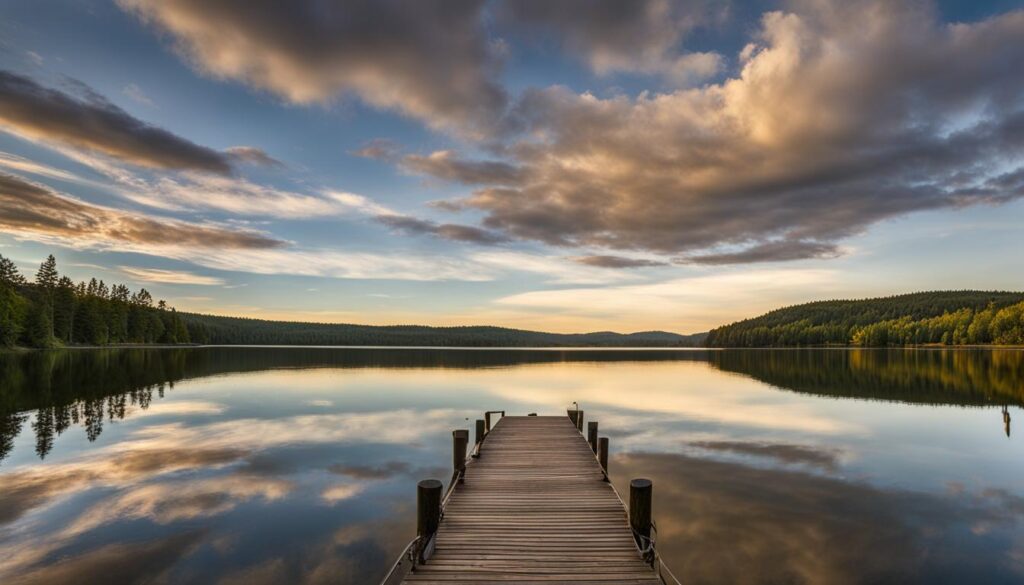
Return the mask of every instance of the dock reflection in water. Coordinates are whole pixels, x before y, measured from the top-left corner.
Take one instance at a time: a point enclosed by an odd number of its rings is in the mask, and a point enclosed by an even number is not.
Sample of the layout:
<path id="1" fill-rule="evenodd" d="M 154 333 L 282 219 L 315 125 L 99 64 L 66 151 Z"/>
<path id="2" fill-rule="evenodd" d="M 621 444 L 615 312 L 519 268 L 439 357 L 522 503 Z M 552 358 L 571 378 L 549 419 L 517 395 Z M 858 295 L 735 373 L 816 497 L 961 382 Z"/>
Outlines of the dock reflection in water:
<path id="1" fill-rule="evenodd" d="M 0 354 L 0 581 L 22 583 L 128 583 L 159 579 L 176 583 L 373 583 L 413 534 L 414 483 L 425 477 L 448 478 L 450 432 L 491 407 L 517 412 L 563 412 L 575 399 L 612 439 L 611 473 L 621 491 L 630 477 L 653 478 L 662 557 L 689 583 L 1021 582 L 1024 576 L 1024 449 L 1010 432 L 1011 419 L 1024 401 L 1024 352 L 923 350 L 627 351 L 227 348 L 71 351 Z"/>

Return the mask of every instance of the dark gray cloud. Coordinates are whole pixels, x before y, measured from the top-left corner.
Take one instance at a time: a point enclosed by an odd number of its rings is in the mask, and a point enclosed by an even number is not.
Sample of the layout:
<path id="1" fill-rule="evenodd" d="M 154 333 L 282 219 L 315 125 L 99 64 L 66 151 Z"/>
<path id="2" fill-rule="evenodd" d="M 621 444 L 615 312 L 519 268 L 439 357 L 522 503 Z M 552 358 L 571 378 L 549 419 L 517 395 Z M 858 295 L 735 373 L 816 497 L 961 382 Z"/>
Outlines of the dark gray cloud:
<path id="1" fill-rule="evenodd" d="M 283 246 L 284 242 L 253 231 L 149 217 L 98 206 L 64 196 L 40 184 L 29 182 L 16 176 L 0 173 L 0 231 L 16 236 L 55 238 L 78 244 L 107 245 L 132 244 L 144 246 L 172 245 L 190 247 L 234 249 L 265 249 Z"/>
<path id="2" fill-rule="evenodd" d="M 271 156 L 261 149 L 249 146 L 236 146 L 226 149 L 227 154 L 235 161 L 267 167 L 278 168 L 283 168 L 287 165 Z"/>
<path id="3" fill-rule="evenodd" d="M 449 181 L 465 184 L 482 184 L 515 185 L 520 184 L 524 178 L 523 169 L 501 161 L 484 161 L 459 159 L 452 151 L 437 151 L 429 155 L 408 155 L 401 160 L 401 167 L 412 172 L 428 175 Z"/>
<path id="4" fill-rule="evenodd" d="M 713 53 L 685 53 L 680 45 L 683 39 L 697 27 L 721 20 L 728 12 L 728 3 L 700 0 L 634 0 L 627 2 L 616 0 L 513 0 L 497 4 L 498 22 L 515 34 L 530 39 L 546 37 L 559 41 L 565 50 L 582 60 L 595 72 L 602 74 L 620 71 L 634 73 L 658 73 L 680 82 L 707 77 L 717 72 L 722 65 L 720 56 Z"/>
<path id="5" fill-rule="evenodd" d="M 558 87 L 525 90 L 513 112 L 524 132 L 502 145 L 503 161 L 520 172 L 516 184 L 492 182 L 447 207 L 484 211 L 483 226 L 517 237 L 563 246 L 591 246 L 675 254 L 706 265 L 838 256 L 838 241 L 861 233 L 877 222 L 915 212 L 1006 202 L 1024 195 L 1019 175 L 1024 148 L 1024 80 L 1014 66 L 1024 60 L 1024 11 L 1011 12 L 972 24 L 942 24 L 929 4 L 858 0 L 853 2 L 797 0 L 784 11 L 767 13 L 740 59 L 741 67 L 735 77 L 696 89 L 604 99 Z M 724 246 L 741 249 L 730 253 L 716 252 Z"/>
<path id="6" fill-rule="evenodd" d="M 793 444 L 740 441 L 696 441 L 689 444 L 705 450 L 730 452 L 745 455 L 770 458 L 783 463 L 808 465 L 829 471 L 833 471 L 838 467 L 839 459 L 839 452 L 835 450 Z"/>
<path id="7" fill-rule="evenodd" d="M 411 234 L 418 234 L 431 235 L 449 240 L 465 242 L 482 245 L 496 245 L 510 240 L 504 235 L 476 227 L 456 224 L 442 224 L 409 216 L 395 215 L 377 215 L 375 220 L 395 230 Z"/>
<path id="8" fill-rule="evenodd" d="M 435 128 L 454 130 L 472 136 L 485 136 L 496 129 L 506 104 L 506 93 L 496 80 L 497 65 L 482 23 L 483 0 L 406 1 L 396 0 L 299 0 L 291 2 L 252 2 L 248 0 L 118 0 L 121 6 L 155 27 L 172 35 L 177 49 L 201 71 L 218 78 L 238 80 L 301 104 L 330 102 L 338 94 L 354 94 L 373 106 L 392 109 L 416 118 Z"/>
<path id="9" fill-rule="evenodd" d="M 587 256 L 572 257 L 572 260 L 578 263 L 590 266 L 616 269 L 664 266 L 668 263 L 653 260 L 609 255 L 591 255 Z"/>
<path id="10" fill-rule="evenodd" d="M 0 70 L 0 121 L 7 130 L 29 138 L 50 141 L 104 154 L 126 162 L 147 167 L 166 169 L 185 169 L 227 174 L 231 172 L 231 156 L 196 144 L 165 130 L 148 124 L 134 117 L 89 89 L 80 89 L 81 98 L 50 88 L 43 87 L 30 78 Z"/>
<path id="11" fill-rule="evenodd" d="M 676 262 L 684 264 L 720 265 L 763 262 L 786 261 L 814 258 L 836 258 L 842 254 L 837 244 L 822 242 L 784 239 L 766 242 L 736 252 L 709 254 L 700 254 L 676 259 Z"/>

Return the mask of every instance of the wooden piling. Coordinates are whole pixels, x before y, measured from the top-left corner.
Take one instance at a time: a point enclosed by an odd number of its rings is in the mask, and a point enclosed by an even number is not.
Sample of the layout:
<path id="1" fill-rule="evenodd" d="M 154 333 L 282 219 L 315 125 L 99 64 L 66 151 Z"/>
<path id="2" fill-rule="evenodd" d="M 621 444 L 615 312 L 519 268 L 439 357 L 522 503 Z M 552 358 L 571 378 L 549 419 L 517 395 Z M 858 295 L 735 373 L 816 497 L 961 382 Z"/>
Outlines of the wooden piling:
<path id="1" fill-rule="evenodd" d="M 483 441 L 485 433 L 485 421 L 481 419 L 477 419 L 475 422 L 475 445 L 479 445 Z"/>
<path id="2" fill-rule="evenodd" d="M 588 423 L 588 441 L 594 453 L 597 453 L 598 449 L 598 421 L 592 421 Z"/>
<path id="3" fill-rule="evenodd" d="M 630 524 L 635 534 L 647 540 L 651 538 L 652 508 L 652 482 L 648 479 L 639 478 L 630 480 L 629 513 Z M 637 540 L 642 549 L 646 547 L 646 541 Z"/>
<path id="4" fill-rule="evenodd" d="M 584 411 L 579 409 L 576 421 L 577 430 L 582 433 L 584 426 L 583 427 L 584 419 Z"/>
<path id="5" fill-rule="evenodd" d="M 490 432 L 492 427 L 491 424 L 491 412 L 489 411 L 484 413 L 485 421 L 485 434 Z"/>
<path id="6" fill-rule="evenodd" d="M 453 469 L 458 472 L 464 472 L 466 464 L 466 453 L 469 436 L 469 431 L 464 429 L 453 431 Z M 460 476 L 460 482 L 464 479 Z"/>
<path id="7" fill-rule="evenodd" d="M 466 466 L 466 483 L 454 486 L 433 539 L 428 561 L 403 577 L 405 585 L 510 585 L 517 582 L 535 585 L 663 585 L 650 561 L 650 555 L 639 556 L 625 507 L 606 478 L 584 434 L 565 416 L 513 416 L 497 424 L 480 448 L 487 453 Z M 607 455 L 608 438 L 598 441 Z M 437 496 L 442 497 L 438 481 Z"/>
<path id="8" fill-rule="evenodd" d="M 443 485 L 441 481 L 434 479 L 429 479 L 418 482 L 417 489 L 417 536 L 420 537 L 423 545 L 434 535 L 438 528 L 440 521 L 442 491 Z M 419 548 L 422 554 L 423 546 Z M 423 561 L 422 557 L 418 561 Z"/>
<path id="9" fill-rule="evenodd" d="M 570 419 L 574 426 L 578 428 L 578 424 L 579 410 L 571 409 L 567 409 L 567 413 Z"/>
<path id="10" fill-rule="evenodd" d="M 601 437 L 598 442 L 598 459 L 606 477 L 607 477 L 608 473 L 609 438 L 605 437 Z"/>

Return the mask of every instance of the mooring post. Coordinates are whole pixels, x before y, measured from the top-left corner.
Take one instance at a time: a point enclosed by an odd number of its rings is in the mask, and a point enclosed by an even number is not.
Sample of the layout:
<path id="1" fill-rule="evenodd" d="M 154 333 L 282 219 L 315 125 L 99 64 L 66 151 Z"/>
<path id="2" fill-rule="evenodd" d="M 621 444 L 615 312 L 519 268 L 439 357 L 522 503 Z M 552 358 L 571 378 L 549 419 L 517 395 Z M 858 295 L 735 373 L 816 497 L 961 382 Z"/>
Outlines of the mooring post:
<path id="1" fill-rule="evenodd" d="M 440 520 L 442 491 L 443 485 L 441 481 L 434 479 L 428 479 L 418 482 L 417 489 L 417 535 L 420 539 L 419 554 L 418 562 L 424 562 L 423 554 L 427 543 L 437 530 Z"/>
<path id="2" fill-rule="evenodd" d="M 567 414 L 574 426 L 576 425 L 577 415 L 578 411 L 573 409 L 567 409 Z"/>
<path id="3" fill-rule="evenodd" d="M 630 481 L 629 514 L 630 523 L 641 549 L 646 549 L 646 542 L 651 539 L 652 509 L 652 483 L 650 479 L 637 478 Z"/>
<path id="4" fill-rule="evenodd" d="M 492 412 L 488 411 L 484 413 L 485 419 L 485 434 L 490 432 L 491 428 L 491 413 Z"/>
<path id="5" fill-rule="evenodd" d="M 581 433 L 583 432 L 584 412 L 583 410 L 578 410 L 576 422 L 577 430 Z"/>
<path id="6" fill-rule="evenodd" d="M 599 462 L 604 472 L 606 479 L 608 475 L 608 465 L 609 443 L 609 439 L 606 437 L 601 437 L 598 441 L 598 456 Z"/>
<path id="7" fill-rule="evenodd" d="M 597 453 L 598 449 L 598 421 L 592 421 L 588 423 L 588 441 L 594 453 Z"/>
<path id="8" fill-rule="evenodd" d="M 453 430 L 453 467 L 455 471 L 459 473 L 459 482 L 464 481 L 463 474 L 465 470 L 466 460 L 466 452 L 469 436 L 469 430 Z"/>
<path id="9" fill-rule="evenodd" d="M 475 445 L 479 445 L 483 441 L 485 433 L 485 421 L 481 419 L 477 419 L 475 422 Z"/>

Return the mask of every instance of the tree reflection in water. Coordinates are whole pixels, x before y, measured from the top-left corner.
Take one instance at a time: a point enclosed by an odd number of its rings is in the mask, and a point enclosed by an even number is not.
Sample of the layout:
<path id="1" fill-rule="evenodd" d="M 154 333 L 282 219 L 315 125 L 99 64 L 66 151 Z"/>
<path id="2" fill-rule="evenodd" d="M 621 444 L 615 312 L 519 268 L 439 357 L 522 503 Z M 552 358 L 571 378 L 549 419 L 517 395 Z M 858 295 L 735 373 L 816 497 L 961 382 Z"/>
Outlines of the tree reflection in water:
<path id="1" fill-rule="evenodd" d="M 55 438 L 77 424 L 82 427 L 91 442 L 103 432 L 104 421 L 122 420 L 133 408 L 144 410 L 178 381 L 228 373 L 283 369 L 330 368 L 437 368 L 468 369 L 564 362 L 665 361 L 705 361 L 724 371 L 742 374 L 786 390 L 820 396 L 959 406 L 1024 405 L 1024 352 L 1013 350 L 790 350 L 659 351 L 655 350 L 499 350 L 330 348 L 206 347 L 202 348 L 137 348 L 20 352 L 0 352 L 0 461 L 9 454 L 31 411 L 36 411 L 31 426 L 36 438 L 36 453 L 43 459 L 51 452 Z M 1009 413 L 1002 420 L 1009 435 Z"/>

